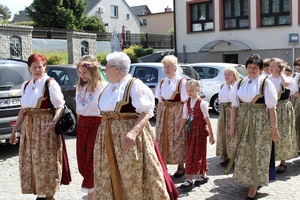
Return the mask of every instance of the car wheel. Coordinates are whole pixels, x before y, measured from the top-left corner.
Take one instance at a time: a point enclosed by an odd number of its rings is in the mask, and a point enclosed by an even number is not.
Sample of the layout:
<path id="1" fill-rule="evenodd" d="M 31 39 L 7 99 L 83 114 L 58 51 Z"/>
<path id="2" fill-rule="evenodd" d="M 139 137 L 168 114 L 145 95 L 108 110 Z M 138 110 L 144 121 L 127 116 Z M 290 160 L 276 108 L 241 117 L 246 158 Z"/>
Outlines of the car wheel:
<path id="1" fill-rule="evenodd" d="M 71 136 L 76 136 L 77 134 L 77 122 L 78 124 L 77 120 L 77 116 L 76 111 L 75 113 L 72 109 L 72 111 L 76 119 L 76 124 L 75 128 L 71 131 L 64 134 Z"/>
<path id="2" fill-rule="evenodd" d="M 217 94 L 213 96 L 211 101 L 211 105 L 214 112 L 218 114 L 220 113 L 221 109 L 220 104 L 218 98 L 218 94 Z"/>

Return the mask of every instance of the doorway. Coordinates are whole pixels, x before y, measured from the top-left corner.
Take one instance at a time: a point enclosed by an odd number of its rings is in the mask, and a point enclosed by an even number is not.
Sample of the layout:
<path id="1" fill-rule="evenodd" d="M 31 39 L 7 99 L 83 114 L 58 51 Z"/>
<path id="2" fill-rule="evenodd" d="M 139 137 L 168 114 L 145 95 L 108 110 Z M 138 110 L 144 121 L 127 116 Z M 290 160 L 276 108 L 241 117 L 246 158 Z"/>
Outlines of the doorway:
<path id="1" fill-rule="evenodd" d="M 238 64 L 238 54 L 226 54 L 228 55 L 223 55 L 223 61 L 226 63 L 233 63 Z"/>

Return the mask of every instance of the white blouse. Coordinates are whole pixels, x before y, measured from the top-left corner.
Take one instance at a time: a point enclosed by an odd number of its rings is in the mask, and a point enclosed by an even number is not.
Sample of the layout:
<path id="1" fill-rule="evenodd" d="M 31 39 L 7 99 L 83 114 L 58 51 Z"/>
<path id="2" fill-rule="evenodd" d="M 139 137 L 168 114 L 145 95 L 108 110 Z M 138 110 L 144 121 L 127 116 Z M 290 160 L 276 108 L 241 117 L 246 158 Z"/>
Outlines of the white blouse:
<path id="1" fill-rule="evenodd" d="M 232 107 L 239 107 L 240 105 L 239 98 L 241 99 L 245 102 L 250 103 L 253 99 L 254 97 L 260 93 L 260 88 L 263 81 L 265 77 L 263 76 L 256 76 L 251 82 L 249 77 L 245 77 L 244 83 L 241 85 L 239 91 L 238 89 L 238 85 L 239 81 L 235 83 L 230 93 L 229 92 L 229 97 L 232 104 Z M 267 108 L 276 108 L 277 100 L 277 93 L 275 88 L 271 81 L 267 78 L 265 82 L 264 97 Z"/>
<path id="2" fill-rule="evenodd" d="M 151 89 L 147 86 L 140 80 L 136 79 L 133 83 L 130 93 L 130 95 L 132 100 L 132 104 L 136 109 L 136 113 L 140 113 L 144 112 L 148 114 L 152 117 L 153 116 L 153 112 L 155 105 L 155 101 L 153 93 Z M 123 99 L 125 89 L 128 82 L 132 77 L 129 73 L 119 82 L 114 84 L 110 83 L 103 92 L 99 100 L 98 107 L 99 105 L 100 110 L 105 112 L 110 111 L 114 111 L 115 109 L 116 104 Z"/>
<path id="3" fill-rule="evenodd" d="M 299 90 L 299 81 L 300 75 L 298 72 L 297 74 L 294 78 L 295 84 L 295 91 L 293 92 L 298 92 Z"/>
<path id="4" fill-rule="evenodd" d="M 21 102 L 22 108 L 36 108 L 38 101 L 39 98 L 42 97 L 44 90 L 45 83 L 48 78 L 50 78 L 46 73 L 43 77 L 35 81 L 34 81 L 33 77 L 32 79 L 28 84 L 26 87 L 25 92 L 24 89 L 25 85 L 27 82 L 26 80 L 22 85 L 21 89 L 22 93 Z M 61 91 L 61 89 L 58 83 L 54 80 L 50 80 L 49 88 L 50 98 L 51 101 L 55 109 L 56 108 L 63 108 L 64 104 L 65 104 L 64 97 Z"/>
<path id="5" fill-rule="evenodd" d="M 200 108 L 203 114 L 204 118 L 210 117 L 209 116 L 209 103 L 207 101 L 203 100 L 202 100 L 200 104 Z M 188 102 L 184 103 L 183 110 L 183 117 L 184 119 L 188 119 L 189 117 L 188 112 L 187 103 Z M 199 98 L 198 96 L 197 98 L 193 99 L 191 99 L 190 103 L 190 107 L 193 108 L 194 108 L 194 107 L 196 103 Z"/>
<path id="6" fill-rule="evenodd" d="M 78 88 L 77 86 L 76 90 L 76 94 L 75 98 L 76 102 L 76 112 L 78 115 L 87 116 L 96 116 L 100 117 L 100 110 L 98 106 L 98 104 L 99 98 L 101 93 L 108 84 L 106 81 L 102 81 L 99 86 L 93 93 L 91 93 L 88 91 L 87 90 L 87 84 L 82 87 Z"/>
<path id="7" fill-rule="evenodd" d="M 179 82 L 183 77 L 178 74 L 176 74 L 173 78 L 169 79 L 170 78 L 166 77 L 160 88 L 160 81 L 156 87 L 155 94 L 155 96 L 161 103 L 162 99 L 168 100 L 172 97 L 173 93 L 177 90 L 177 86 Z M 181 83 L 180 94 L 182 103 L 183 102 L 188 98 L 188 97 L 186 89 L 186 80 L 184 79 Z"/>
<path id="8" fill-rule="evenodd" d="M 278 78 L 272 77 L 274 76 L 269 76 L 269 78 L 273 84 L 277 92 L 277 94 L 280 92 L 282 84 L 281 83 L 281 79 L 280 75 Z M 295 80 L 291 77 L 289 77 L 285 76 L 285 80 L 289 81 L 291 83 L 286 87 L 284 88 L 291 90 L 291 92 L 294 92 L 296 90 L 295 85 Z"/>
<path id="9" fill-rule="evenodd" d="M 220 103 L 228 103 L 230 102 L 229 93 L 231 90 L 235 82 L 231 83 L 233 84 L 227 84 L 225 83 L 221 89 L 220 89 L 218 97 Z"/>

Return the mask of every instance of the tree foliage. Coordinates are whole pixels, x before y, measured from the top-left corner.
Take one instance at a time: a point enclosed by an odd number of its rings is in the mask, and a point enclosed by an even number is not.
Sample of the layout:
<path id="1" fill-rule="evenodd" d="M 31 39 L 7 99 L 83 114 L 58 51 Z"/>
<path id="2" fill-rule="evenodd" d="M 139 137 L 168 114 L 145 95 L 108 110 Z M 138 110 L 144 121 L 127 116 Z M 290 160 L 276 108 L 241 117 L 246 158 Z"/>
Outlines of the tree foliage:
<path id="1" fill-rule="evenodd" d="M 4 21 L 5 20 L 9 20 L 11 16 L 11 12 L 7 6 L 0 4 L 0 14 L 4 15 L 3 16 Z"/>
<path id="2" fill-rule="evenodd" d="M 50 1 L 40 0 L 34 0 L 32 4 L 32 9 L 27 6 L 26 10 L 30 17 L 34 22 L 36 27 L 49 27 L 69 29 L 76 30 L 82 30 L 85 20 L 85 13 L 86 3 L 82 0 L 54 0 Z"/>
<path id="3" fill-rule="evenodd" d="M 105 32 L 106 30 L 104 23 L 100 19 L 100 18 L 96 16 L 91 16 L 93 17 L 86 17 L 85 22 L 83 28 L 83 30 L 95 31 L 100 32 Z"/>

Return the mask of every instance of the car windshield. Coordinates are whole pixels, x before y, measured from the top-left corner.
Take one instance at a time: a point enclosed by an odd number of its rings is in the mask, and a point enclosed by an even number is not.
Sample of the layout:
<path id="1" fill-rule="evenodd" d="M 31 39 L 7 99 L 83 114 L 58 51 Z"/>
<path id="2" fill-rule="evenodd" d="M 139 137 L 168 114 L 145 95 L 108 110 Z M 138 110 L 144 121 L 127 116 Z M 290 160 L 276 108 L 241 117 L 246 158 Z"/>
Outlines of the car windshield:
<path id="1" fill-rule="evenodd" d="M 241 75 L 246 76 L 247 75 L 247 71 L 244 65 L 239 65 L 235 66 L 235 68 Z"/>
<path id="2" fill-rule="evenodd" d="M 181 66 L 182 70 L 183 70 L 183 74 L 186 75 L 191 78 L 197 80 L 201 80 L 200 76 L 199 75 L 193 67 L 187 66 Z"/>
<path id="3" fill-rule="evenodd" d="M 3 65 L 1 66 L 0 67 L 0 90 L 1 90 L 20 89 L 23 82 L 31 79 L 31 76 L 29 72 L 27 67 L 23 65 L 17 66 L 12 66 L 14 67 L 8 66 Z"/>

